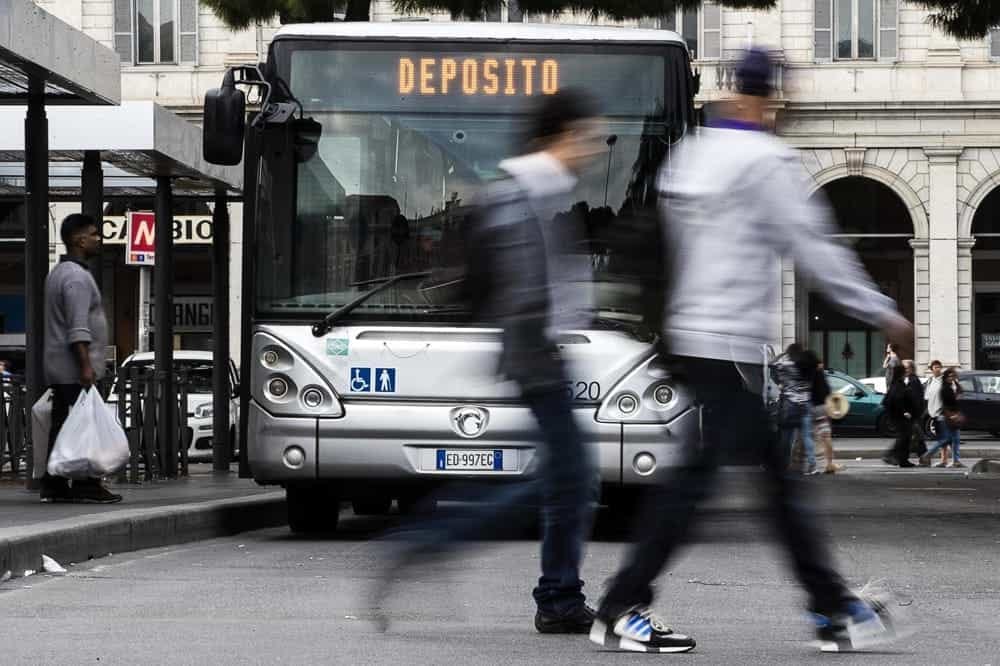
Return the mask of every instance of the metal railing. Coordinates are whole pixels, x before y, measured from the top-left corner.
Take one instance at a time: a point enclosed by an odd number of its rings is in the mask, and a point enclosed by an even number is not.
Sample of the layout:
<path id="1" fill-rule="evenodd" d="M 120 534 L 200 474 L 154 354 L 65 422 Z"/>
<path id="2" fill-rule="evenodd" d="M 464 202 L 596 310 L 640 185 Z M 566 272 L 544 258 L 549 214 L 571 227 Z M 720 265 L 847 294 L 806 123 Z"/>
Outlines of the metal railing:
<path id="1" fill-rule="evenodd" d="M 133 483 L 188 475 L 188 450 L 194 434 L 189 426 L 187 406 L 190 381 L 187 370 L 177 373 L 174 379 L 177 392 L 173 401 L 164 400 L 162 380 L 154 371 L 133 367 L 116 382 L 114 377 L 105 378 L 98 383 L 97 388 L 110 407 L 114 408 L 128 438 L 130 453 L 129 463 L 117 475 L 119 480 Z M 23 381 L 5 379 L 0 382 L 0 476 L 15 478 L 30 477 L 34 462 L 34 443 L 32 437 L 32 405 L 28 403 L 26 390 Z M 163 441 L 158 436 L 157 424 L 168 405 L 175 410 L 176 436 Z"/>

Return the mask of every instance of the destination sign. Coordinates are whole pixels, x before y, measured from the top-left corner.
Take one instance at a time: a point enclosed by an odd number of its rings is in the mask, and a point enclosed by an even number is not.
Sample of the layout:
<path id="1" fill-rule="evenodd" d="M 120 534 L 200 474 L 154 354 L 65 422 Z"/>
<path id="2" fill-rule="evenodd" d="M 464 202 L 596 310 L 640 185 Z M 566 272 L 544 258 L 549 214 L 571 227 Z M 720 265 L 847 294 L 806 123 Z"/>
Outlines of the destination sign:
<path id="1" fill-rule="evenodd" d="M 398 90 L 400 94 L 445 95 L 461 92 L 464 96 L 477 96 L 555 94 L 559 89 L 559 64 L 554 58 L 541 59 L 531 57 L 485 58 L 424 57 L 420 58 L 400 57 L 398 65 Z"/>
<path id="2" fill-rule="evenodd" d="M 614 52 L 610 47 L 599 52 L 546 51 L 535 46 L 481 51 L 424 45 L 400 44 L 394 49 L 306 49 L 291 51 L 286 75 L 291 87 L 308 112 L 435 113 L 516 114 L 530 113 L 541 98 L 573 87 L 591 93 L 603 115 L 636 117 L 660 114 L 668 103 L 665 93 L 666 81 L 676 74 L 666 72 L 664 55 Z"/>

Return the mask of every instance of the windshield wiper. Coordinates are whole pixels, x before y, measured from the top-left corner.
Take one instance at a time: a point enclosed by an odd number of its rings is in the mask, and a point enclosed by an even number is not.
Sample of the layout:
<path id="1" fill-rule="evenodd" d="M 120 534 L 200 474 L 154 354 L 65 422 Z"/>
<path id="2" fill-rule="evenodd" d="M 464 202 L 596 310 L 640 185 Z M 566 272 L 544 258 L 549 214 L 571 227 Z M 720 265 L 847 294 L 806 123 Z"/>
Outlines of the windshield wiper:
<path id="1" fill-rule="evenodd" d="M 377 294 L 403 281 L 427 277 L 431 275 L 430 271 L 403 273 L 377 280 L 367 281 L 361 284 L 384 280 L 377 286 L 363 293 L 356 298 L 326 315 L 312 326 L 312 332 L 315 337 L 321 337 L 330 331 L 335 323 Z"/>

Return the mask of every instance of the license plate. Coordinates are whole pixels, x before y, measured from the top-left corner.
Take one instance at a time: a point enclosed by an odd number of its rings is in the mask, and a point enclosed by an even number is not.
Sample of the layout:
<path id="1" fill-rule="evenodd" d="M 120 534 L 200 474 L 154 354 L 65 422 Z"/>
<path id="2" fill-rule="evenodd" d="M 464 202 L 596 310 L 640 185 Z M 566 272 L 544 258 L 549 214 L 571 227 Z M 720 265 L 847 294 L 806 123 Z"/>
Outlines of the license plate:
<path id="1" fill-rule="evenodd" d="M 436 469 L 441 471 L 450 470 L 477 471 L 503 471 L 503 450 L 481 450 L 437 449 L 436 454 Z"/>

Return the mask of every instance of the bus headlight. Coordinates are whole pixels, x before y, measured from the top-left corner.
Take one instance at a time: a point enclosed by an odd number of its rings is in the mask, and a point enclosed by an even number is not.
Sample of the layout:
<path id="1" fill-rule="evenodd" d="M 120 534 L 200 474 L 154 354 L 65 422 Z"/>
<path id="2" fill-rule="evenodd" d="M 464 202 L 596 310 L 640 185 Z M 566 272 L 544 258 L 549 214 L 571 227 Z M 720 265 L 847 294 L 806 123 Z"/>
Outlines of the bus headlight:
<path id="1" fill-rule="evenodd" d="M 271 415 L 284 417 L 335 418 L 344 417 L 344 408 L 337 392 L 326 376 L 327 370 L 308 348 L 296 346 L 298 343 L 284 341 L 271 332 L 257 331 L 253 338 L 251 394 L 254 400 Z M 293 331 L 289 331 L 290 340 L 295 340 Z"/>
<path id="2" fill-rule="evenodd" d="M 597 412 L 596 418 L 598 422 L 615 423 L 621 422 L 651 424 L 668 422 L 674 419 L 687 409 L 687 403 L 681 400 L 682 394 L 671 381 L 669 371 L 663 362 L 655 355 L 644 360 L 620 381 L 607 395 Z"/>
<path id="3" fill-rule="evenodd" d="M 317 387 L 310 387 L 303 391 L 302 396 L 302 400 L 305 405 L 310 408 L 313 409 L 320 407 L 323 402 L 323 394 Z"/>
<path id="4" fill-rule="evenodd" d="M 279 377 L 277 377 L 270 380 L 267 385 L 267 391 L 272 396 L 279 399 L 284 398 L 288 392 L 289 387 L 287 381 Z"/>

